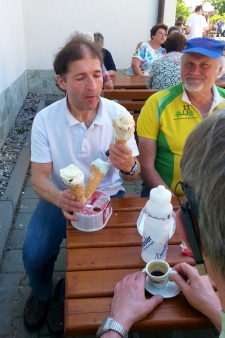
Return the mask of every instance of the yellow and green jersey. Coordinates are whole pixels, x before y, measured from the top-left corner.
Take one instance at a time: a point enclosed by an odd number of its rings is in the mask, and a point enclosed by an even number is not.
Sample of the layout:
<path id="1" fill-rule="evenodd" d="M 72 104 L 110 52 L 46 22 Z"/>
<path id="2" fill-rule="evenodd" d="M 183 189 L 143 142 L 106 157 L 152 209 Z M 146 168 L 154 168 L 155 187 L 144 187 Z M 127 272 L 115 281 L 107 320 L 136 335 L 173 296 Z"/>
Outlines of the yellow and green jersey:
<path id="1" fill-rule="evenodd" d="M 197 108 L 191 104 L 185 91 L 184 91 L 182 83 L 158 92 L 150 97 L 146 102 L 141 112 L 137 122 L 137 134 L 141 137 L 151 139 L 157 141 L 157 151 L 155 161 L 155 168 L 167 185 L 174 191 L 176 185 L 179 180 L 181 180 L 180 163 L 181 158 L 185 142 L 190 133 L 203 119 L 201 114 Z M 213 90 L 214 98 L 210 113 L 220 108 L 225 105 L 225 90 L 214 85 L 212 89 Z M 182 195 L 183 193 L 180 187 L 178 194 Z"/>

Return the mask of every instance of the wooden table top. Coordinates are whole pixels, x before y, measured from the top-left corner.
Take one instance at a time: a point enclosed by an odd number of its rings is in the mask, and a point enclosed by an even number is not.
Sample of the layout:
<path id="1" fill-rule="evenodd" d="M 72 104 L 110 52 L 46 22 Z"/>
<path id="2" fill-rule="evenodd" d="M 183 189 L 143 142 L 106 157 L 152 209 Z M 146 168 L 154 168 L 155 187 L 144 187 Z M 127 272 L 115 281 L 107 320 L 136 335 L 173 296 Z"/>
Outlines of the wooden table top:
<path id="1" fill-rule="evenodd" d="M 146 89 L 148 76 L 125 76 L 127 75 L 122 76 L 118 75 L 113 77 L 112 78 L 114 84 L 114 88 L 117 89 Z M 225 88 L 225 80 L 221 79 L 219 79 L 215 82 L 217 86 Z"/>
<path id="2" fill-rule="evenodd" d="M 110 308 L 114 290 L 115 284 L 125 276 L 133 272 L 142 270 L 146 264 L 141 257 L 141 249 L 142 239 L 137 230 L 136 222 L 141 210 L 146 203 L 147 198 L 126 198 L 122 199 L 112 199 L 111 203 L 113 210 L 112 215 L 104 229 L 96 232 L 82 232 L 77 230 L 68 223 L 67 230 L 67 251 L 66 274 L 65 327 L 65 336 L 82 335 L 91 335 L 95 334 L 102 320 L 110 314 Z M 143 320 L 133 325 L 131 332 L 168 330 L 191 329 L 213 327 L 212 323 L 204 316 L 189 305 L 182 293 L 173 298 L 166 299 Z M 194 260 L 188 256 L 182 255 L 180 246 L 181 240 L 180 235 L 176 232 L 169 242 L 167 257 L 168 263 L 172 266 L 180 262 L 187 262 L 188 264 L 195 265 Z M 178 208 L 178 201 L 173 197 L 172 202 L 175 212 Z"/>

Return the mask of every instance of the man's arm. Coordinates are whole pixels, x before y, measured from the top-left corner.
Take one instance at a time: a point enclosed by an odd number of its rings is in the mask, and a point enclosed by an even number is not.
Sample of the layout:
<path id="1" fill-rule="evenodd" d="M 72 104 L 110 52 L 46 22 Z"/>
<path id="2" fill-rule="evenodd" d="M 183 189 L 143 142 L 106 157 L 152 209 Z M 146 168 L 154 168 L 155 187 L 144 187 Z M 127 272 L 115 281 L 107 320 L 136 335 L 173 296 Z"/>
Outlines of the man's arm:
<path id="1" fill-rule="evenodd" d="M 138 171 L 133 175 L 129 175 L 123 174 L 120 171 L 120 177 L 124 180 L 131 181 L 135 180 L 138 175 L 140 172 L 140 166 L 139 162 L 136 157 L 132 157 L 132 152 L 131 148 L 126 145 L 116 144 L 111 143 L 110 145 L 109 152 L 109 159 L 113 166 L 119 170 L 121 170 L 125 172 L 130 172 L 132 169 L 136 160 L 137 164 L 138 163 L 139 167 Z"/>
<path id="2" fill-rule="evenodd" d="M 141 71 L 140 64 L 141 66 L 141 59 L 137 58 L 138 57 L 133 57 L 132 60 L 131 65 L 133 72 L 134 75 L 144 76 L 143 75 Z"/>
<path id="3" fill-rule="evenodd" d="M 70 212 L 77 211 L 84 211 L 84 204 L 80 202 L 75 201 L 75 197 L 67 190 L 61 191 L 50 181 L 49 176 L 52 170 L 52 162 L 48 163 L 40 163 L 32 162 L 32 177 L 31 182 L 33 188 L 38 195 L 39 196 L 46 201 L 62 209 L 64 215 L 67 219 L 76 221 L 77 217 L 70 214 Z"/>
<path id="4" fill-rule="evenodd" d="M 167 189 L 171 190 L 170 189 L 161 177 L 156 170 L 154 165 L 155 163 L 156 154 L 157 146 L 157 141 L 151 139 L 140 137 L 138 137 L 139 142 L 138 145 L 139 149 L 139 153 L 140 153 L 138 157 L 140 163 L 141 169 L 140 175 L 143 180 L 147 186 L 151 189 L 156 187 L 159 185 L 164 185 Z"/>
<path id="5" fill-rule="evenodd" d="M 127 332 L 128 332 L 133 324 L 138 321 L 144 318 L 149 313 L 159 304 L 163 301 L 163 297 L 159 295 L 153 296 L 149 299 L 145 299 L 145 293 L 144 286 L 146 278 L 146 273 L 141 272 L 137 272 L 127 276 L 121 281 L 116 284 L 113 300 L 112 301 L 110 317 L 121 324 Z M 116 331 L 110 330 L 101 336 L 103 338 L 117 338 L 121 337 Z"/>
<path id="6" fill-rule="evenodd" d="M 221 320 L 220 311 L 223 310 L 219 299 L 212 287 L 211 283 L 208 276 L 199 276 L 198 271 L 194 268 L 186 263 L 181 263 L 172 268 L 180 273 L 171 275 L 171 279 L 178 285 L 189 303 L 196 309 L 201 312 L 208 317 L 215 327 L 221 332 Z"/>
<path id="7" fill-rule="evenodd" d="M 192 27 L 188 25 L 187 27 L 186 25 L 185 34 L 189 34 L 191 28 Z"/>

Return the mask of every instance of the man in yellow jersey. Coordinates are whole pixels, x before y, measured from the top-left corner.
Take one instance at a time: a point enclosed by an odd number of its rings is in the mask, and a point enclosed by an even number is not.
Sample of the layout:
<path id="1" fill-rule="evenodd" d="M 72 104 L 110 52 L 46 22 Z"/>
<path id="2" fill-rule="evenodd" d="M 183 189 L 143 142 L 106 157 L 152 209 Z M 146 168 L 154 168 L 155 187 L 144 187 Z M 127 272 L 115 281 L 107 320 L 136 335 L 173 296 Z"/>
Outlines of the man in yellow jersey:
<path id="1" fill-rule="evenodd" d="M 178 181 L 181 180 L 180 165 L 180 161 L 186 139 L 190 133 L 203 119 L 216 110 L 225 105 L 225 90 L 221 88 L 216 87 L 214 83 L 217 77 L 221 74 L 223 66 L 223 49 L 225 45 L 223 42 L 207 38 L 195 38 L 187 41 L 186 46 L 181 57 L 181 75 L 182 83 L 172 87 L 160 91 L 149 98 L 144 105 L 137 123 L 137 132 L 139 139 L 139 159 L 141 167 L 141 173 L 140 175 L 143 180 L 141 196 L 148 197 L 151 189 L 161 184 L 167 187 L 173 192 Z M 177 194 L 184 195 L 181 187 Z"/>

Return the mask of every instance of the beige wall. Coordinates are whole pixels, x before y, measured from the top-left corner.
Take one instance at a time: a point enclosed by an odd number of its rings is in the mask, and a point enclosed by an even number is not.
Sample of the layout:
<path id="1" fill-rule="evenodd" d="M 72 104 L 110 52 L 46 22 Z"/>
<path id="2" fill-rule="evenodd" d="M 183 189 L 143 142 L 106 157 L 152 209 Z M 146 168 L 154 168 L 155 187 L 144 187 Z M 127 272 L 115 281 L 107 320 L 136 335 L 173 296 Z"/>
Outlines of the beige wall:
<path id="1" fill-rule="evenodd" d="M 23 2 L 27 64 L 27 69 L 47 69 L 51 69 L 54 55 L 72 33 L 77 30 L 82 31 L 99 31 L 105 36 L 105 47 L 110 50 L 114 58 L 117 68 L 128 68 L 137 42 L 149 39 L 149 29 L 156 23 L 158 8 L 158 0 L 152 0 L 65 0 L 23 0 Z M 176 0 L 166 0 L 166 10 L 165 23 L 170 26 L 174 24 Z"/>
<path id="2" fill-rule="evenodd" d="M 0 76 L 0 93 L 7 89 L 26 69 L 26 56 L 24 30 L 23 16 L 22 5 L 22 0 L 0 0 L 0 12 L 1 16 L 0 23 L 0 69 L 1 69 Z"/>

